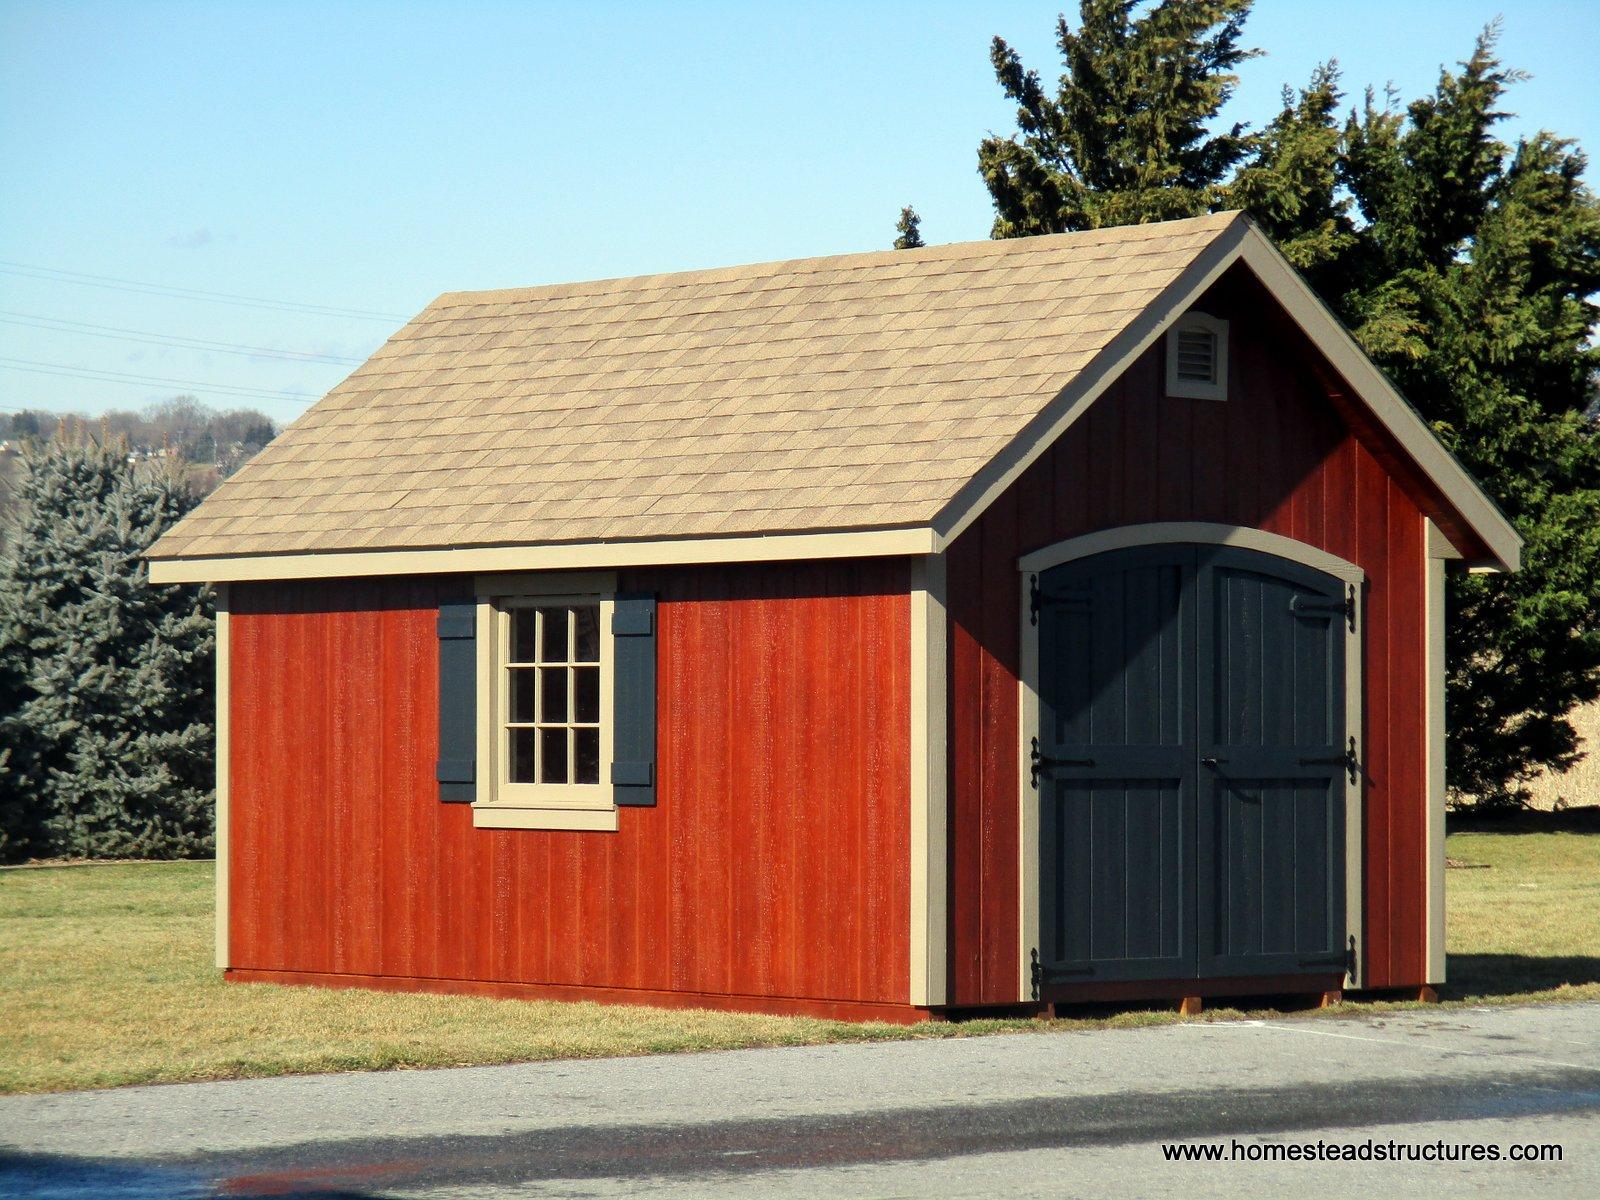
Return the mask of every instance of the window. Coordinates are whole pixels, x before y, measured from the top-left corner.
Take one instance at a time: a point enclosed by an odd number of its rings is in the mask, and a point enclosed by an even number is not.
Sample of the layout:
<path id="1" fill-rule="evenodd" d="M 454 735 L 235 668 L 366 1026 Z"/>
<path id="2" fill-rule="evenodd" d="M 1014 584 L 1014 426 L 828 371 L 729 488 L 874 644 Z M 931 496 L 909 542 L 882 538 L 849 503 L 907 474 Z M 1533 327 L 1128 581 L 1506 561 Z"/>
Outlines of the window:
<path id="1" fill-rule="evenodd" d="M 612 576 L 596 575 L 482 577 L 479 581 L 479 738 L 480 785 L 473 819 L 477 826 L 527 828 L 616 829 L 616 808 L 610 775 L 613 727 Z"/>
<path id="2" fill-rule="evenodd" d="M 601 689 L 599 603 L 524 601 L 507 603 L 504 619 L 507 629 L 507 653 L 504 660 L 506 703 L 503 754 L 508 765 L 507 778 L 511 784 L 590 785 L 599 784 Z"/>
<path id="3" fill-rule="evenodd" d="M 1189 312 L 1168 331 L 1166 343 L 1166 394 L 1173 397 L 1219 400 L 1226 399 L 1228 371 L 1228 323 L 1200 312 Z"/>

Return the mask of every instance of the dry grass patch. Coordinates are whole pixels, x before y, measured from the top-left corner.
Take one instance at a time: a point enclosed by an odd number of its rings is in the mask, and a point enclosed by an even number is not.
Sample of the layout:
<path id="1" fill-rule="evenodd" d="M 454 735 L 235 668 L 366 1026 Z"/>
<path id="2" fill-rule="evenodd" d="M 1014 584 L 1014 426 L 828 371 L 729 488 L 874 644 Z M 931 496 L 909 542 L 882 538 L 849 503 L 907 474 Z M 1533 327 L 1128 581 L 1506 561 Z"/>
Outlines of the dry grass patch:
<path id="1" fill-rule="evenodd" d="M 356 1069 L 413 1068 L 832 1042 L 957 1036 L 1050 1029 L 1144 1026 L 1177 1020 L 1168 1009 L 1103 1012 L 1062 1021 L 990 1020 L 908 1027 L 728 1013 L 222 983 L 211 965 L 212 866 L 208 862 L 0 871 L 0 1093 Z M 1573 834 L 1461 834 L 1449 841 L 1452 857 L 1491 864 L 1489 870 L 1451 871 L 1452 996 L 1460 1003 L 1600 997 L 1600 836 Z M 1346 1014 L 1405 1006 L 1350 1004 Z M 1218 1008 L 1203 1019 L 1225 1019 L 1242 1014 Z"/>

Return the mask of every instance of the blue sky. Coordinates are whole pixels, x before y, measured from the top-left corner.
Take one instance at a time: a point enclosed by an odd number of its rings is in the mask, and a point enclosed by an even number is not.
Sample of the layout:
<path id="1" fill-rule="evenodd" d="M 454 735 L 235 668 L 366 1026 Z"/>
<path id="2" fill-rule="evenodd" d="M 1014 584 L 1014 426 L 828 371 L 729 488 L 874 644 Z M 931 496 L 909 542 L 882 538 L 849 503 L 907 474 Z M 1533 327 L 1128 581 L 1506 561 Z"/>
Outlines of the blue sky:
<path id="1" fill-rule="evenodd" d="M 988 39 L 998 32 L 1052 79 L 1054 4 L 706 4 L 40 3 L 0 0 L 0 409 L 136 407 L 184 391 L 220 407 L 247 403 L 289 420 L 438 292 L 709 266 L 887 246 L 900 204 L 915 204 L 930 242 L 985 237 L 991 213 L 973 164 L 980 136 L 1012 127 L 987 62 Z M 1318 59 L 1339 58 L 1349 91 L 1392 80 L 1407 98 L 1432 85 L 1441 63 L 1461 58 L 1499 5 L 1472 0 L 1342 0 L 1338 5 L 1259 0 L 1246 35 L 1269 54 L 1246 65 L 1234 112 L 1258 126 L 1274 113 L 1282 84 L 1302 82 Z M 1591 1 L 1507 5 L 1503 56 L 1535 77 L 1514 90 L 1508 133 L 1548 126 L 1600 153 L 1599 5 Z M 287 303 L 274 308 L 164 292 L 172 288 Z M 254 347 L 318 359 L 227 353 L 219 344 Z M 111 287 L 65 281 L 60 271 L 122 281 Z"/>

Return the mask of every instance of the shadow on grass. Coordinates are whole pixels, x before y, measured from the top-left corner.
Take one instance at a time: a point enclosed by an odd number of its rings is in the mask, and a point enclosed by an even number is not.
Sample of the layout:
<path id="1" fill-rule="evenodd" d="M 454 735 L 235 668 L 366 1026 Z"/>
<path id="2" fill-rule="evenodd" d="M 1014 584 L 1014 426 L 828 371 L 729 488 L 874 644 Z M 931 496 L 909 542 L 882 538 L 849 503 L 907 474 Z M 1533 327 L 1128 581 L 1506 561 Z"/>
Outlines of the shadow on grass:
<path id="1" fill-rule="evenodd" d="M 1448 963 L 1449 982 L 1441 991 L 1446 998 L 1459 999 L 1468 996 L 1503 996 L 1554 989 L 1564 985 L 1577 986 L 1600 983 L 1600 956 L 1532 956 L 1508 954 L 1451 954 Z"/>
<path id="2" fill-rule="evenodd" d="M 1482 833 L 1505 834 L 1557 833 L 1600 834 L 1600 805 L 1585 805 L 1556 811 L 1516 810 L 1450 813 L 1447 820 L 1448 833 Z"/>

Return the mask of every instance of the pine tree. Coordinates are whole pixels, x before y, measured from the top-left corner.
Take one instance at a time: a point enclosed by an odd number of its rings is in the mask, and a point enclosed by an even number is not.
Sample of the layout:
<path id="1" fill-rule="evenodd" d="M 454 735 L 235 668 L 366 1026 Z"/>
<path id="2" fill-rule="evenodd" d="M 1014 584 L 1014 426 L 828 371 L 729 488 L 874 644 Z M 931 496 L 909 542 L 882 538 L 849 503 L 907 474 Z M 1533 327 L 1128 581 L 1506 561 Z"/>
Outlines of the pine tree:
<path id="1" fill-rule="evenodd" d="M 0 610 L 8 614 L 0 659 L 0 679 L 12 681 L 14 693 L 0 719 L 0 732 L 11 754 L 4 776 L 7 853 L 165 857 L 207 853 L 211 845 L 212 667 L 214 635 L 209 592 L 150 585 L 144 553 L 193 503 L 181 479 L 166 466 L 135 466 L 123 450 L 77 435 L 57 439 L 28 451 L 18 535 L 0 567 Z"/>
<path id="2" fill-rule="evenodd" d="M 1315 285 L 1326 284 L 1358 241 L 1350 215 L 1351 201 L 1337 187 L 1343 141 L 1337 113 L 1342 97 L 1337 66 L 1329 62 L 1316 68 L 1307 87 L 1297 94 L 1285 87 L 1282 110 L 1253 141 L 1253 153 L 1220 192 L 1219 207 L 1248 210 L 1292 264 Z"/>
<path id="3" fill-rule="evenodd" d="M 1019 137 L 983 141 L 979 160 L 996 208 L 995 236 L 1012 236 L 1236 208 L 1250 212 L 1512 520 L 1527 541 L 1518 575 L 1452 576 L 1449 593 L 1449 783 L 1458 798 L 1511 801 L 1538 768 L 1564 769 L 1576 756 L 1570 709 L 1600 694 L 1600 438 L 1593 423 L 1600 358 L 1593 344 L 1600 287 L 1600 203 L 1582 181 L 1585 159 L 1573 144 L 1543 131 L 1511 147 L 1495 137 L 1506 90 L 1522 76 L 1500 64 L 1492 25 L 1457 70 L 1442 70 L 1434 91 L 1405 107 L 1371 92 L 1341 126 L 1338 69 L 1324 64 L 1263 131 L 1250 135 L 1237 126 L 1208 142 L 1203 126 L 1226 102 L 1248 0 L 1235 5 L 1161 4 L 1136 21 L 1128 4 L 1082 0 L 1080 33 L 1059 29 L 1065 68 L 1058 101 L 1045 101 L 1036 77 L 997 39 L 993 58 L 1002 89 L 1019 104 Z M 1152 56 L 1189 86 L 1168 102 L 1135 84 L 1162 76 Z M 1179 145 L 1206 155 L 1207 170 L 1187 169 Z M 1169 36 L 1158 41 L 1145 28 L 1160 17 Z M 1095 140 L 1083 130 L 1119 130 Z"/>
<path id="4" fill-rule="evenodd" d="M 1250 0 L 1164 0 L 1135 17 L 1136 0 L 1081 0 L 1079 29 L 1074 33 L 1064 16 L 1058 19 L 1057 42 L 1064 63 L 1054 99 L 1047 95 L 1037 73 L 1024 68 L 1017 53 L 1000 37 L 993 40 L 990 59 L 1004 93 L 1017 104 L 1018 136 L 986 138 L 979 147 L 979 169 L 997 210 L 992 236 L 1003 238 L 1172 219 L 1204 213 L 1213 205 L 1219 187 L 1252 146 L 1240 124 L 1216 133 L 1209 128 L 1238 83 L 1231 69 L 1256 53 L 1238 46 Z"/>
<path id="5" fill-rule="evenodd" d="M 898 250 L 919 248 L 925 245 L 920 233 L 920 217 L 910 205 L 902 208 L 896 225 L 897 235 L 893 243 L 893 248 Z"/>

